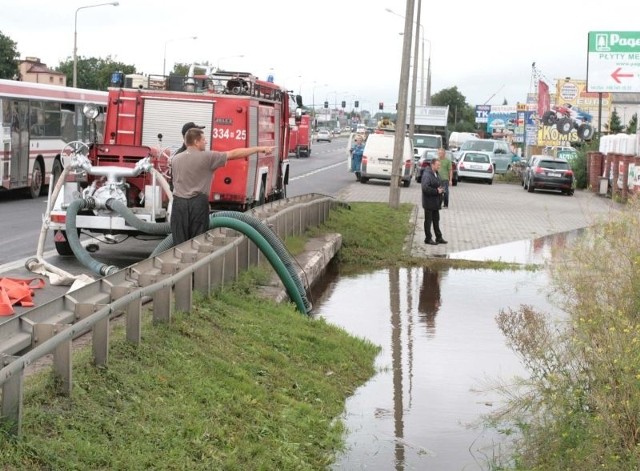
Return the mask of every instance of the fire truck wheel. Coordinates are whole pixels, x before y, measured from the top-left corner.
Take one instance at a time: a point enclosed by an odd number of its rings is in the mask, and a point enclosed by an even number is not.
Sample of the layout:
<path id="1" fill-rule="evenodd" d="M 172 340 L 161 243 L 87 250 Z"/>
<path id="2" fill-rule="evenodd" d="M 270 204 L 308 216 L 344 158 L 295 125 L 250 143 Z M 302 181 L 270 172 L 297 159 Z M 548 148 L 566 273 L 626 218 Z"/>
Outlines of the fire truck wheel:
<path id="1" fill-rule="evenodd" d="M 55 248 L 59 255 L 66 256 L 73 255 L 73 252 L 69 243 L 66 235 L 66 231 L 61 231 L 55 230 L 54 233 Z M 60 241 L 56 239 L 65 239 Z M 60 235 L 57 234 L 60 233 Z"/>
<path id="2" fill-rule="evenodd" d="M 29 194 L 32 199 L 39 197 L 43 189 L 43 171 L 41 162 L 39 160 L 35 160 L 31 174 L 31 184 L 29 188 Z"/>
<path id="3" fill-rule="evenodd" d="M 55 160 L 53 164 L 52 171 L 52 177 L 50 183 L 49 183 L 52 188 L 54 187 L 61 175 L 63 170 L 62 165 L 59 160 Z"/>

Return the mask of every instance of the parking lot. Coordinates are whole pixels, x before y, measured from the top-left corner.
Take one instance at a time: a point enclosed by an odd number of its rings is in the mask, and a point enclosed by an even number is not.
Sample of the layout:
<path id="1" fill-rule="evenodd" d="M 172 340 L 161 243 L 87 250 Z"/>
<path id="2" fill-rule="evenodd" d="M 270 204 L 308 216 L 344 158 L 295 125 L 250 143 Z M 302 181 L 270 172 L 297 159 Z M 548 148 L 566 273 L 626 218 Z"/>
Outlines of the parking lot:
<path id="1" fill-rule="evenodd" d="M 433 246 L 425 245 L 423 228 L 424 216 L 421 206 L 421 186 L 414 181 L 409 188 L 400 188 L 400 201 L 416 204 L 412 215 L 414 231 L 409 242 L 413 256 L 426 257 L 442 256 L 521 240 L 526 240 L 587 227 L 613 211 L 620 211 L 625 206 L 586 190 L 577 190 L 571 197 L 555 192 L 537 191 L 529 194 L 520 184 L 496 182 L 492 185 L 472 182 L 463 182 L 454 187 L 450 187 L 450 199 L 449 208 L 440 211 L 442 234 L 449 244 Z M 354 182 L 337 196 L 346 201 L 366 201 L 389 202 L 389 183 L 371 181 L 366 184 Z"/>

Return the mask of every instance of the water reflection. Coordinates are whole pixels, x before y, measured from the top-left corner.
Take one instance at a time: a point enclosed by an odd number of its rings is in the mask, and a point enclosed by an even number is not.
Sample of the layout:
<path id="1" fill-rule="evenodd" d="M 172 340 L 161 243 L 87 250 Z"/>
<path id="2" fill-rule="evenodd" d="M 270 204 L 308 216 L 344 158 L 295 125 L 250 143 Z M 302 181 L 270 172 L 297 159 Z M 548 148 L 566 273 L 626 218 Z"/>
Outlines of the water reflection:
<path id="1" fill-rule="evenodd" d="M 587 229 L 579 229 L 577 230 L 554 234 L 530 240 L 524 240 L 476 249 L 449 254 L 449 258 L 479 261 L 501 261 L 507 263 L 534 264 L 542 264 L 551 259 L 553 253 L 556 253 L 567 247 Z"/>
<path id="2" fill-rule="evenodd" d="M 425 322 L 427 335 L 430 338 L 435 332 L 435 319 L 441 304 L 440 285 L 440 272 L 423 266 L 422 271 L 422 281 L 420 289 L 418 305 L 419 320 Z"/>
<path id="3" fill-rule="evenodd" d="M 377 469 L 411 470 L 418 469 L 455 470 L 486 469 L 495 446 L 504 439 L 493 431 L 467 427 L 497 404 L 498 398 L 494 393 L 480 394 L 471 390 L 484 386 L 487 378 L 509 377 L 525 373 L 514 354 L 508 349 L 494 319 L 500 309 L 528 304 L 546 312 L 557 312 L 546 300 L 543 289 L 548 282 L 543 272 L 497 272 L 486 270 L 454 270 L 436 271 L 421 267 L 408 269 L 392 269 L 353 275 L 329 274 L 322 293 L 314 302 L 315 316 L 321 316 L 359 337 L 364 337 L 381 346 L 383 350 L 376 360 L 377 374 L 348 400 L 344 419 L 349 432 L 346 438 L 348 450 L 338 458 L 334 470 Z"/>

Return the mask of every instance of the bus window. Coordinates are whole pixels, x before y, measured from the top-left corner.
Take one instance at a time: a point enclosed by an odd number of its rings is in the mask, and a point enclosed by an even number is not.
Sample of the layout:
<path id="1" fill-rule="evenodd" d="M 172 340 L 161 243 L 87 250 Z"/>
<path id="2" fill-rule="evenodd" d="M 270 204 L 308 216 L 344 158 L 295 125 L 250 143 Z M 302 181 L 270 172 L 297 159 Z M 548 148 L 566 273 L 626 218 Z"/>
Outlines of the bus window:
<path id="1" fill-rule="evenodd" d="M 37 101 L 32 101 L 30 108 L 30 118 L 29 127 L 31 136 L 39 137 L 44 135 L 44 115 L 43 102 Z"/>
<path id="2" fill-rule="evenodd" d="M 63 141 L 68 142 L 76 140 L 75 135 L 75 114 L 73 110 L 62 109 L 61 114 L 61 134 Z"/>
<path id="3" fill-rule="evenodd" d="M 59 103 L 55 103 L 45 102 L 44 110 L 45 118 L 44 135 L 47 137 L 61 137 L 61 128 L 60 105 Z"/>

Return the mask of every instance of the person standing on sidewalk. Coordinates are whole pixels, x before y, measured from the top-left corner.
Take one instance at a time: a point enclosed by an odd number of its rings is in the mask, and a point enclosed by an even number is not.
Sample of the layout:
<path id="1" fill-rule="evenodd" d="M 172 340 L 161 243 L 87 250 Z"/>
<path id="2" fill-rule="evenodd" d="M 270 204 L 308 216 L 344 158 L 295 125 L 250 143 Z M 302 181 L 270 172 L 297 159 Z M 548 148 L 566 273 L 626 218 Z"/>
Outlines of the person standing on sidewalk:
<path id="1" fill-rule="evenodd" d="M 440 216 L 439 212 L 441 204 L 441 200 L 444 190 L 438 175 L 440 169 L 441 163 L 440 159 L 432 159 L 431 166 L 425 169 L 421 181 L 422 206 L 424 210 L 425 217 L 424 226 L 425 238 L 424 243 L 430 245 L 447 244 L 443 237 L 439 224 Z M 432 237 L 431 230 L 432 225 L 435 237 L 435 241 Z"/>
<path id="2" fill-rule="evenodd" d="M 357 182 L 361 180 L 361 165 L 363 154 L 364 149 L 363 136 L 359 134 L 354 137 L 354 145 L 350 148 L 351 158 L 351 167 L 350 171 L 355 173 Z"/>
<path id="3" fill-rule="evenodd" d="M 444 148 L 439 148 L 438 153 L 438 158 L 440 161 L 440 168 L 438 172 L 439 177 L 442 185 L 444 189 L 442 201 L 443 205 L 441 206 L 448 209 L 449 201 L 449 188 L 452 184 L 453 172 L 452 161 L 446 157 L 446 153 Z"/>

